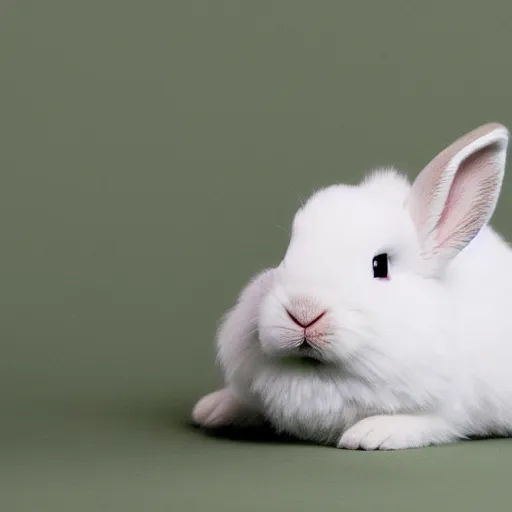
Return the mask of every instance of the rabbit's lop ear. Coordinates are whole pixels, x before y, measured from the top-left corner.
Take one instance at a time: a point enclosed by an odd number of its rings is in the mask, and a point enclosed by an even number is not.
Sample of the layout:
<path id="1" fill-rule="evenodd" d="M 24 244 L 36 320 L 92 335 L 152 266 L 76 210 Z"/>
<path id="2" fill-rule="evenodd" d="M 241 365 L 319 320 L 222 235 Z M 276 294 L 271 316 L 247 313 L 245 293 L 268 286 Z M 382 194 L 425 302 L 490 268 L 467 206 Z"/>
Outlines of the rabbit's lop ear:
<path id="1" fill-rule="evenodd" d="M 434 158 L 421 172 L 413 184 L 407 203 L 407 207 L 415 224 L 422 250 L 422 258 L 427 273 L 436 274 L 475 237 L 478 232 L 490 219 L 496 206 L 504 175 L 508 138 L 508 130 L 500 124 L 486 124 L 460 138 Z"/>

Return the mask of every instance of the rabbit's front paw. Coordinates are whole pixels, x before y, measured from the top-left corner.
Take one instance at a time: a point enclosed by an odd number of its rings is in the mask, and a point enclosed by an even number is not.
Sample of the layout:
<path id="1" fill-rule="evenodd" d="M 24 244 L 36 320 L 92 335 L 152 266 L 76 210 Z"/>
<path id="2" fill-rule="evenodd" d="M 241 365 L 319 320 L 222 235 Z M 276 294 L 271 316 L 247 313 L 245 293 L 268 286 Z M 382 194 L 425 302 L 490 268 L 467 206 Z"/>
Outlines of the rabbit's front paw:
<path id="1" fill-rule="evenodd" d="M 453 441 L 456 437 L 440 420 L 428 416 L 398 415 L 383 416 L 366 417 L 348 429 L 341 437 L 337 447 L 355 450 L 359 449 L 366 450 L 397 450 L 411 448 L 416 448 Z"/>

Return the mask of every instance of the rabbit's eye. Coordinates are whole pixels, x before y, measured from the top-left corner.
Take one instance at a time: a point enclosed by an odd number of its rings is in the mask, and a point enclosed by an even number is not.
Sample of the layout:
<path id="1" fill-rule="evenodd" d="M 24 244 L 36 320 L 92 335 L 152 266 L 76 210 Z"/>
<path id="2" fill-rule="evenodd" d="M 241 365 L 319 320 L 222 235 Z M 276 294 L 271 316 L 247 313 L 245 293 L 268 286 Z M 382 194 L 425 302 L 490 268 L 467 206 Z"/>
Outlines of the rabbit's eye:
<path id="1" fill-rule="evenodd" d="M 384 279 L 388 278 L 388 257 L 387 253 L 383 253 L 378 255 L 373 258 L 373 264 L 372 262 L 374 278 Z"/>

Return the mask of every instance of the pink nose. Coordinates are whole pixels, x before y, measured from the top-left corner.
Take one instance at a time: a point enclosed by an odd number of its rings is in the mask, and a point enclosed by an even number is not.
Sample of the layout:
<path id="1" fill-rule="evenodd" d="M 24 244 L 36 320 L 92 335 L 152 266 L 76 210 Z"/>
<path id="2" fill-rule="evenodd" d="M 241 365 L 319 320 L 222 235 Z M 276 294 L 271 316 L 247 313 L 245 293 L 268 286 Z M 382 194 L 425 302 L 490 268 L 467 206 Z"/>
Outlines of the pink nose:
<path id="1" fill-rule="evenodd" d="M 311 317 L 309 314 L 309 318 L 304 318 L 304 317 L 300 320 L 289 311 L 287 309 L 286 311 L 289 317 L 294 323 L 303 328 L 306 329 L 312 326 L 316 323 L 322 318 L 323 318 L 327 311 L 325 311 L 317 315 Z"/>

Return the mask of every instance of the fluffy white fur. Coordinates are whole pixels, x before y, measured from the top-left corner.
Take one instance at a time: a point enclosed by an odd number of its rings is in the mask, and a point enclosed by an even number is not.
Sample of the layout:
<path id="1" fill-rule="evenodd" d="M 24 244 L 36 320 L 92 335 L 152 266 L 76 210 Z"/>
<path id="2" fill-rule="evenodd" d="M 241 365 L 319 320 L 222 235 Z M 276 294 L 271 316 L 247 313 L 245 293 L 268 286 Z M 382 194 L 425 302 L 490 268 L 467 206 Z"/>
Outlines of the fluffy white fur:
<path id="1" fill-rule="evenodd" d="M 351 449 L 401 449 L 445 443 L 472 436 L 507 435 L 512 431 L 512 327 L 509 308 L 512 291 L 512 251 L 487 224 L 495 208 L 503 179 L 508 133 L 502 125 L 490 124 L 471 132 L 447 148 L 426 167 L 412 185 L 393 169 L 375 171 L 358 186 L 333 185 L 314 194 L 295 216 L 289 247 L 279 267 L 259 273 L 242 292 L 234 308 L 226 315 L 218 332 L 218 356 L 226 377 L 226 388 L 203 398 L 194 408 L 193 419 L 202 426 L 215 427 L 266 420 L 280 430 L 310 441 Z M 374 255 L 389 253 L 390 280 L 374 279 L 371 266 Z M 324 316 L 306 331 L 292 320 L 286 310 L 307 322 L 324 312 Z M 312 347 L 301 351 L 298 347 L 306 335 Z"/>

